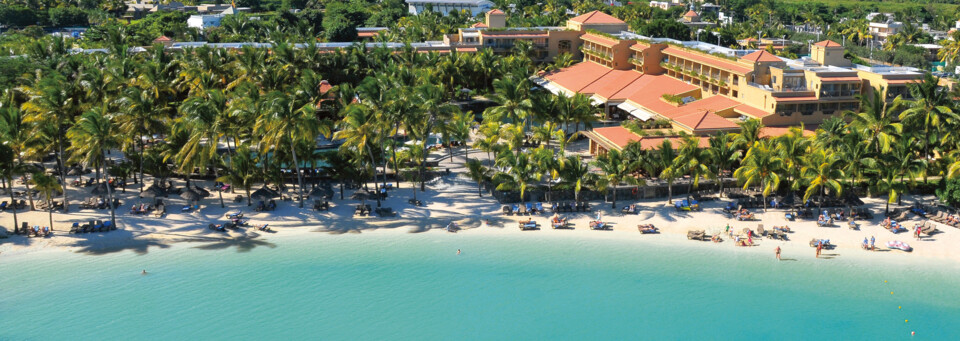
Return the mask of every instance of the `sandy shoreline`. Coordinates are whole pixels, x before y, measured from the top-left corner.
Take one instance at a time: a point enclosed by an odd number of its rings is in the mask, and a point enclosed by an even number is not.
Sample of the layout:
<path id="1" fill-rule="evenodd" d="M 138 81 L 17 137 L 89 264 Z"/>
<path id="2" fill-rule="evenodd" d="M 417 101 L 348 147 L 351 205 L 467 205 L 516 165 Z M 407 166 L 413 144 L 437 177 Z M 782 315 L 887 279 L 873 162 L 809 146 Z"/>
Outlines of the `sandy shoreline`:
<path id="1" fill-rule="evenodd" d="M 416 194 L 426 205 L 414 208 L 405 201 L 413 196 L 408 184 L 393 190 L 383 205 L 397 211 L 397 217 L 353 217 L 354 200 L 339 200 L 339 193 L 331 202 L 331 210 L 318 212 L 308 208 L 299 209 L 296 202 L 278 200 L 278 209 L 271 212 L 256 212 L 244 203 L 233 203 L 234 194 L 224 194 L 226 208 L 220 208 L 216 193 L 204 200 L 198 212 L 178 213 L 182 200 L 174 197 L 164 198 L 169 212 L 163 218 L 129 214 L 129 205 L 138 201 L 135 188 L 119 194 L 124 206 L 117 210 L 119 230 L 101 233 L 69 234 L 69 227 L 74 221 L 83 222 L 93 219 L 109 220 L 109 210 L 79 210 L 75 204 L 69 214 L 54 213 L 54 235 L 46 238 L 11 235 L 6 239 L 0 239 L 0 261 L 15 261 L 17 255 L 51 251 L 66 251 L 93 255 L 129 251 L 141 253 L 179 243 L 219 243 L 223 247 L 252 248 L 262 243 L 282 243 L 287 239 L 313 238 L 319 234 L 370 233 L 381 235 L 395 233 L 421 233 L 469 236 L 504 236 L 522 238 L 561 238 L 634 240 L 638 242 L 726 249 L 732 252 L 773 256 L 774 248 L 781 247 L 785 258 L 814 260 L 814 249 L 807 245 L 812 238 L 830 239 L 837 248 L 824 251 L 823 260 L 881 260 L 895 264 L 934 262 L 960 267 L 960 255 L 952 249 L 960 243 L 960 229 L 937 223 L 939 233 L 917 240 L 909 233 L 894 234 L 877 226 L 882 219 L 883 199 L 864 199 L 875 215 L 872 221 L 858 221 L 860 230 L 849 230 L 844 223 L 831 227 L 817 227 L 815 221 L 801 220 L 790 222 L 783 217 L 783 210 L 754 211 L 760 221 L 738 222 L 721 211 L 728 199 L 704 203 L 702 212 L 678 212 L 663 199 L 639 201 L 640 214 L 623 215 L 606 203 L 592 202 L 592 212 L 560 214 L 570 220 L 574 229 L 554 230 L 548 225 L 551 213 L 508 217 L 500 212 L 501 205 L 489 196 L 477 197 L 475 184 L 453 174 L 432 183 L 426 192 Z M 768 231 L 774 226 L 788 225 L 792 230 L 787 241 L 756 237 L 754 247 L 737 247 L 726 234 L 722 243 L 687 241 L 686 234 L 689 229 L 704 229 L 709 234 L 722 232 L 727 223 L 737 232 L 746 228 L 755 229 L 761 223 Z M 266 233 L 244 228 L 223 233 L 206 229 L 209 223 L 226 222 L 225 214 L 240 210 L 253 225 L 267 223 L 277 233 Z M 47 225 L 48 217 L 45 211 L 22 212 L 17 217 L 31 225 Z M 589 230 L 588 223 L 600 211 L 604 220 L 613 224 L 613 229 L 605 231 Z M 885 249 L 888 240 L 908 242 L 915 250 L 910 253 Z M 531 218 L 540 225 L 540 230 L 520 231 L 516 222 Z M 864 238 L 874 236 L 879 250 L 872 252 L 861 250 L 860 244 Z M 661 230 L 660 234 L 640 234 L 637 224 L 653 224 Z M 0 213 L 0 227 L 13 226 L 12 213 Z M 443 229 L 450 221 L 455 221 L 463 229 L 454 234 Z M 84 197 L 81 189 L 71 188 L 69 194 L 75 199 Z M 908 227 L 922 221 L 920 217 L 912 216 L 903 224 Z M 490 225 L 480 228 L 483 219 L 490 221 Z M 618 201 L 620 207 L 634 202 Z"/>

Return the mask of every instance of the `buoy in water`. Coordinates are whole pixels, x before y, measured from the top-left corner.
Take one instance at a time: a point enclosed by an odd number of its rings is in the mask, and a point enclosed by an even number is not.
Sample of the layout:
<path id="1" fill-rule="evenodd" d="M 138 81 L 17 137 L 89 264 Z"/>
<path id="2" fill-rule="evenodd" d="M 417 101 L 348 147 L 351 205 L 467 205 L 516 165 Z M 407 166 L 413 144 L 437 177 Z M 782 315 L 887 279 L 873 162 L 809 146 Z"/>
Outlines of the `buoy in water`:
<path id="1" fill-rule="evenodd" d="M 908 320 L 905 319 L 905 323 L 908 323 Z"/>
<path id="2" fill-rule="evenodd" d="M 899 306 L 898 305 L 898 309 L 901 309 L 903 307 Z"/>
<path id="3" fill-rule="evenodd" d="M 915 336 L 915 331 L 911 331 L 911 335 L 914 336 Z"/>
<path id="4" fill-rule="evenodd" d="M 891 291 L 890 294 L 892 295 L 895 293 Z"/>
<path id="5" fill-rule="evenodd" d="M 884 283 L 887 283 L 887 280 L 884 280 Z"/>

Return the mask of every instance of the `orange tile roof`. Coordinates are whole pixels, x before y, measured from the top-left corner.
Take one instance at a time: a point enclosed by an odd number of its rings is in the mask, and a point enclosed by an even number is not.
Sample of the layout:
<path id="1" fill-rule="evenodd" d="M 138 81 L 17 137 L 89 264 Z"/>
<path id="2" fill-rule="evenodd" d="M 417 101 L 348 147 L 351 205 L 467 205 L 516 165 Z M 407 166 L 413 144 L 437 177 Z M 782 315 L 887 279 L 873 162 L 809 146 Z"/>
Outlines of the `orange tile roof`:
<path id="1" fill-rule="evenodd" d="M 665 75 L 650 75 L 648 73 L 613 96 L 616 97 L 621 97 L 621 93 L 631 90 L 632 92 L 625 95 L 626 99 L 648 110 L 661 115 L 671 113 L 677 110 L 676 106 L 667 103 L 660 99 L 663 94 L 670 94 L 675 95 L 698 89 L 697 87 Z"/>
<path id="2" fill-rule="evenodd" d="M 357 37 L 362 38 L 370 38 L 375 36 L 379 34 L 379 32 L 378 31 L 375 31 L 371 32 L 359 32 L 357 33 Z"/>
<path id="3" fill-rule="evenodd" d="M 456 50 L 458 52 L 477 52 L 477 48 L 475 47 L 457 47 Z"/>
<path id="4" fill-rule="evenodd" d="M 814 46 L 829 47 L 838 47 L 842 46 L 842 45 L 831 40 L 825 40 L 814 44 Z"/>
<path id="5" fill-rule="evenodd" d="M 166 36 L 164 36 L 162 35 L 154 40 L 154 42 L 159 42 L 172 41 L 172 39 Z"/>
<path id="6" fill-rule="evenodd" d="M 640 78 L 643 74 L 633 70 L 612 70 L 580 90 L 581 93 L 588 94 L 595 94 L 608 100 L 612 99 L 615 94 Z"/>
<path id="7" fill-rule="evenodd" d="M 692 10 L 690 10 L 684 14 L 685 17 L 692 16 L 698 16 L 698 14 L 694 11 Z"/>
<path id="8" fill-rule="evenodd" d="M 650 46 L 647 44 L 639 41 L 634 44 L 630 46 L 630 49 L 637 51 L 641 51 L 642 53 L 642 50 L 647 48 Z"/>
<path id="9" fill-rule="evenodd" d="M 641 149 L 646 150 L 651 150 L 656 149 L 662 144 L 664 140 L 669 140 L 673 148 L 676 149 L 682 144 L 682 139 L 678 137 L 643 137 L 640 141 Z M 709 147 L 709 137 L 699 137 L 699 147 L 704 148 Z"/>
<path id="10" fill-rule="evenodd" d="M 612 16 L 597 10 L 591 12 L 569 19 L 569 20 L 577 23 L 586 24 L 624 24 L 625 22 Z"/>
<path id="11" fill-rule="evenodd" d="M 612 70 L 599 64 L 592 62 L 582 62 L 569 67 L 548 73 L 544 77 L 544 78 L 569 91 L 578 92 L 585 87 L 610 72 Z"/>
<path id="12" fill-rule="evenodd" d="M 504 12 L 498 9 L 494 9 L 487 12 L 489 14 L 504 14 Z"/>
<path id="13" fill-rule="evenodd" d="M 319 85 L 319 90 L 322 94 L 331 90 L 333 86 L 326 80 L 321 80 L 320 84 Z"/>
<path id="14" fill-rule="evenodd" d="M 593 128 L 593 132 L 597 135 L 611 142 L 621 148 L 625 147 L 629 142 L 641 140 L 641 137 L 621 126 L 612 126 L 610 127 Z"/>
<path id="15" fill-rule="evenodd" d="M 663 52 L 681 58 L 691 60 L 726 70 L 743 74 L 754 71 L 750 68 L 745 67 L 740 64 L 731 61 L 721 60 L 717 57 L 709 56 L 698 53 L 689 52 L 673 46 L 669 46 L 663 50 Z"/>
<path id="16" fill-rule="evenodd" d="M 746 55 L 740 58 L 743 60 L 747 60 L 753 62 L 778 62 L 782 61 L 782 59 L 764 50 L 760 50 Z"/>
<path id="17" fill-rule="evenodd" d="M 674 118 L 673 121 L 685 126 L 693 131 L 735 129 L 740 127 L 733 122 L 717 115 L 713 112 L 708 110 L 703 110 L 694 113 Z"/>
<path id="18" fill-rule="evenodd" d="M 615 39 L 591 33 L 587 33 L 582 35 L 581 34 L 581 39 L 587 40 L 596 43 L 602 44 L 606 46 L 612 46 L 617 44 L 620 41 Z"/>
<path id="19" fill-rule="evenodd" d="M 735 108 L 735 111 L 755 118 L 762 118 L 773 114 L 771 113 L 745 104 L 741 104 Z"/>
<path id="20" fill-rule="evenodd" d="M 774 126 L 768 127 L 766 126 L 760 129 L 759 137 L 763 138 L 770 137 L 775 137 L 785 135 L 789 132 L 791 126 Z M 802 131 L 802 135 L 805 137 L 814 136 L 818 125 L 805 125 Z"/>
<path id="21" fill-rule="evenodd" d="M 479 22 L 469 26 L 472 28 L 486 28 L 489 26 L 484 23 L 480 22 Z"/>

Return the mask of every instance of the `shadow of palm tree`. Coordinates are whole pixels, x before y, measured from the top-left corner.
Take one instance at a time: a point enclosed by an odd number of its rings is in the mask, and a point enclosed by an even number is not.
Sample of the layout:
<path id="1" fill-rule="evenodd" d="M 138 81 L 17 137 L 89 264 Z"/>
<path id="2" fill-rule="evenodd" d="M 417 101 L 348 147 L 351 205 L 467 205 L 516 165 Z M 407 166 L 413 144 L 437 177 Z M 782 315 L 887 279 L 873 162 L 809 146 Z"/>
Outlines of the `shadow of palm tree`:
<path id="1" fill-rule="evenodd" d="M 256 233 L 251 233 L 242 237 L 232 238 L 226 238 L 220 239 L 208 244 L 197 246 L 195 248 L 203 250 L 221 250 L 236 247 L 237 252 L 248 252 L 258 247 L 263 247 L 276 248 L 276 244 L 259 239 L 260 235 Z"/>

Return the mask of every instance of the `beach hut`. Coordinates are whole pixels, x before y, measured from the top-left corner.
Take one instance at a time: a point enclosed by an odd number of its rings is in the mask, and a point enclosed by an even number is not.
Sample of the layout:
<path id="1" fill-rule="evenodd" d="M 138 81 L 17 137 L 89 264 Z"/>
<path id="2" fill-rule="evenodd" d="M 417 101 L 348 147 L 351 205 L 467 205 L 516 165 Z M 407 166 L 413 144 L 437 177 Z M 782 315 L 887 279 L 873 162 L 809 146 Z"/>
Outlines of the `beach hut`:
<path id="1" fill-rule="evenodd" d="M 250 196 L 252 198 L 259 198 L 259 200 L 265 200 L 275 198 L 281 195 L 277 192 L 264 186 L 257 190 L 253 192 Z"/>

